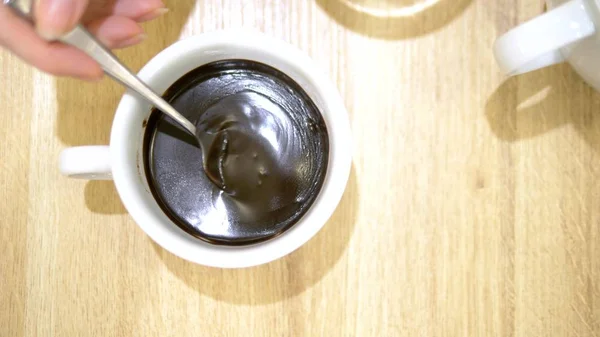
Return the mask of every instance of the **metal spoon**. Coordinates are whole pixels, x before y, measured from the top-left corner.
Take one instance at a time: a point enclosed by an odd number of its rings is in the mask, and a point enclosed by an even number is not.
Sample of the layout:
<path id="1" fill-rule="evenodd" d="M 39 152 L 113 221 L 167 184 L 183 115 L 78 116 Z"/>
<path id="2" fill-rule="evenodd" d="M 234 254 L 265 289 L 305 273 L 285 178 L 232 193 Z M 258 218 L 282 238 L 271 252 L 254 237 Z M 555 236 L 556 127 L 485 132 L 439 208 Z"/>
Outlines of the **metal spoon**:
<path id="1" fill-rule="evenodd" d="M 210 137 L 200 137 L 197 133 L 196 126 L 181 114 L 157 94 L 123 64 L 117 58 L 112 52 L 105 47 L 90 33 L 82 25 L 77 25 L 73 30 L 58 39 L 60 41 L 75 47 L 81 50 L 98 62 L 106 74 L 138 94 L 171 118 L 188 132 L 195 137 L 203 153 L 203 165 L 204 171 L 210 180 L 219 186 L 223 186 L 220 172 L 212 172 L 216 170 L 210 168 L 207 162 L 207 153 L 209 145 Z M 4 4 L 12 8 L 20 15 L 29 21 L 33 21 L 33 4 L 34 0 L 2 0 Z"/>

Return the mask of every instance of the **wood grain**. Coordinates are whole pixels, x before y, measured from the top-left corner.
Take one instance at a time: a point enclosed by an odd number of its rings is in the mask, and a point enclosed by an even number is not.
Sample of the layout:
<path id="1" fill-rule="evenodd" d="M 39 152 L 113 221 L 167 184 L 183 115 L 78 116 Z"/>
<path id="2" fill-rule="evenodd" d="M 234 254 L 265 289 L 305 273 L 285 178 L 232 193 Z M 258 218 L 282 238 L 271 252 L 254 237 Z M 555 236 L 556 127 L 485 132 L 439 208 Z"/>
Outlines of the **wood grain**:
<path id="1" fill-rule="evenodd" d="M 439 0 L 434 6 L 406 17 L 377 17 L 349 7 L 341 0 L 170 0 L 170 14 L 145 25 L 150 38 L 141 45 L 118 53 L 135 70 L 164 48 L 182 37 L 218 29 L 241 28 L 260 30 L 306 50 L 337 85 L 349 109 L 355 143 L 353 169 L 346 194 L 332 219 L 314 239 L 287 257 L 261 267 L 239 270 L 221 270 L 189 264 L 156 246 L 127 215 L 111 182 L 72 181 L 58 175 L 57 156 L 64 147 L 107 143 L 113 115 L 123 89 L 108 80 L 93 84 L 51 77 L 34 70 L 6 52 L 0 53 L 1 81 L 0 152 L 0 336 L 528 336 L 600 336 L 600 95 L 590 88 L 565 64 L 509 79 L 502 77 L 490 53 L 494 38 L 544 10 L 538 0 Z M 416 3 L 388 0 L 387 5 Z"/>

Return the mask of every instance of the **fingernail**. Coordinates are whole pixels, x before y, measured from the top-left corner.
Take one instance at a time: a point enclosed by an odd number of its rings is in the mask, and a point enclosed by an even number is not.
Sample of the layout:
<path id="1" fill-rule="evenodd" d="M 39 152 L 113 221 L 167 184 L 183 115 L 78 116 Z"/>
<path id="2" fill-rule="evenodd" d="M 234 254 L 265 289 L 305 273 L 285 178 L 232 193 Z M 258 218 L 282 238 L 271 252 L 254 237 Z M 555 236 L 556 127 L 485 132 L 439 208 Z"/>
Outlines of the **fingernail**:
<path id="1" fill-rule="evenodd" d="M 140 22 L 152 20 L 165 14 L 170 11 L 169 10 L 168 8 L 158 8 L 141 16 L 141 17 L 136 20 Z"/>
<path id="2" fill-rule="evenodd" d="M 100 71 L 95 71 L 93 72 L 89 72 L 71 76 L 74 78 L 87 81 L 90 82 L 99 82 L 103 80 L 104 78 L 104 72 Z"/>
<path id="3" fill-rule="evenodd" d="M 99 74 L 101 75 L 97 75 L 81 77 L 78 79 L 84 80 L 89 82 L 93 82 L 96 83 L 102 81 L 104 78 L 103 74 Z"/>
<path id="4" fill-rule="evenodd" d="M 36 27 L 39 34 L 45 39 L 52 40 L 57 38 L 71 30 L 75 25 L 80 17 L 78 17 L 83 11 L 81 7 L 82 1 L 64 0 L 37 0 L 35 10 L 36 18 Z"/>
<path id="5" fill-rule="evenodd" d="M 147 37 L 146 33 L 142 33 L 137 35 L 119 42 L 115 48 L 123 48 L 135 45 L 140 43 L 146 39 Z"/>

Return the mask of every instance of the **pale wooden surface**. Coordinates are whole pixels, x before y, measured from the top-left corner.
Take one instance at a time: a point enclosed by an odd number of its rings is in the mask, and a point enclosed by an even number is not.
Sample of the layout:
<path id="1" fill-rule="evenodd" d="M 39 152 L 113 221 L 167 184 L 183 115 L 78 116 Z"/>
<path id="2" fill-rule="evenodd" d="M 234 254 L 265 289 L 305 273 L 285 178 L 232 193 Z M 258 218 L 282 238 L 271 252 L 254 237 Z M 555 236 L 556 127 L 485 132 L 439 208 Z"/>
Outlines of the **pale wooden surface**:
<path id="1" fill-rule="evenodd" d="M 53 78 L 37 72 L 6 53 L 0 54 L 1 104 L 0 127 L 0 336 L 596 336 L 600 333 L 600 97 L 565 64 L 507 80 L 500 74 L 490 53 L 494 38 L 544 10 L 540 0 L 440 0 L 436 6 L 409 18 L 377 18 L 350 10 L 336 0 L 171 0 L 169 15 L 146 26 L 151 38 L 142 45 L 119 54 L 137 70 L 157 52 L 181 37 L 222 28 L 245 27 L 257 29 L 286 40 L 308 52 L 336 83 L 348 106 L 356 144 L 353 170 L 347 192 L 333 218 L 313 240 L 290 256 L 260 267 L 243 270 L 220 270 L 196 266 L 178 259 L 152 243 L 126 213 L 111 182 L 82 182 L 60 177 L 57 168 L 58 152 L 66 146 L 107 143 L 114 111 L 123 89 L 108 80 L 95 84 Z"/>

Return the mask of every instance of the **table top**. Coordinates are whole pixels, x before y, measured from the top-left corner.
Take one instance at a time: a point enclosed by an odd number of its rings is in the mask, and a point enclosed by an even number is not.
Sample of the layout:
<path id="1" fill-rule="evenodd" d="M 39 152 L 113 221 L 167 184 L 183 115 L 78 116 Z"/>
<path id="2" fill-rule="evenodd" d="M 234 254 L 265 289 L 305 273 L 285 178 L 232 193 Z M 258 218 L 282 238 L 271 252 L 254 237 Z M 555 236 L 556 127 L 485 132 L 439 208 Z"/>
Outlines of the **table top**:
<path id="1" fill-rule="evenodd" d="M 337 85 L 349 111 L 355 144 L 353 166 L 347 190 L 333 217 L 315 237 L 297 251 L 275 262 L 249 269 L 223 270 L 190 264 L 161 249 L 128 217 L 112 183 L 70 180 L 58 174 L 58 152 L 67 146 L 107 144 L 115 108 L 124 89 L 107 79 L 96 83 L 54 78 L 34 70 L 6 52 L 0 53 L 0 99 L 5 109 L 0 115 L 0 335 L 6 336 L 587 336 L 600 335 L 600 150 L 600 95 L 583 82 L 567 64 L 508 79 L 499 72 L 490 50 L 496 36 L 544 11 L 540 0 L 440 0 L 432 6 L 388 17 L 353 8 L 341 0 L 208 0 L 191 1 L 167 0 L 171 12 L 145 26 L 150 38 L 141 45 L 118 53 L 135 70 L 179 38 L 218 29 L 239 28 L 257 29 L 304 49 Z"/>

